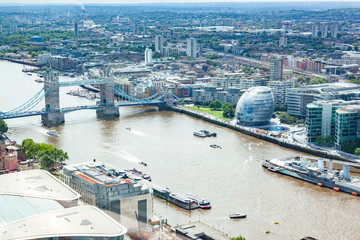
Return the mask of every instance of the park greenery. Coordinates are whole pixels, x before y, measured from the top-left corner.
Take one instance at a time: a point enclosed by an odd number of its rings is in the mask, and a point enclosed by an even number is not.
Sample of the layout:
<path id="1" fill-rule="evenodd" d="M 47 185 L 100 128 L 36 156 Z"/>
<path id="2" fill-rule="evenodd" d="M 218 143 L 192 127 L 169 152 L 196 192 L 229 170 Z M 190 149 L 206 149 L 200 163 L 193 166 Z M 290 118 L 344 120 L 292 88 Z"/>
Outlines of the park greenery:
<path id="1" fill-rule="evenodd" d="M 287 107 L 283 105 L 275 105 L 274 110 L 276 112 L 280 111 L 281 112 L 285 112 L 287 109 Z"/>
<path id="2" fill-rule="evenodd" d="M 234 106 L 230 103 L 226 103 L 222 104 L 219 100 L 215 100 L 208 105 L 204 103 L 202 105 L 204 106 L 193 106 L 195 107 L 187 106 L 187 108 L 188 108 L 206 113 L 211 114 L 226 121 L 229 121 L 233 119 L 235 115 L 235 111 Z M 180 104 L 184 105 L 186 101 L 182 101 Z"/>
<path id="3" fill-rule="evenodd" d="M 0 139 L 2 138 L 3 134 L 4 134 L 8 131 L 8 127 L 5 121 L 1 119 L 0 120 Z"/>
<path id="4" fill-rule="evenodd" d="M 351 83 L 358 84 L 360 84 L 360 76 L 356 77 L 354 74 L 350 74 L 348 77 Z"/>
<path id="5" fill-rule="evenodd" d="M 354 154 L 360 156 L 360 148 L 358 148 L 359 144 L 359 142 L 357 141 L 347 141 L 343 143 L 342 146 L 341 150 L 344 152 L 351 153 L 349 154 Z"/>
<path id="6" fill-rule="evenodd" d="M 235 117 L 235 111 L 234 106 L 230 103 L 224 103 L 222 106 L 223 113 L 223 117 L 226 117 L 231 119 Z"/>
<path id="7" fill-rule="evenodd" d="M 41 163 L 41 168 L 48 170 L 52 170 L 56 168 L 56 166 L 61 165 L 65 162 L 64 161 L 68 159 L 68 156 L 66 152 L 64 152 L 60 149 L 58 149 L 51 145 L 44 143 L 36 143 L 31 139 L 24 139 L 20 147 L 22 153 L 25 157 L 27 159 L 39 159 Z"/>
<path id="8" fill-rule="evenodd" d="M 241 236 L 237 236 L 239 237 L 231 238 L 231 240 L 245 240 L 245 238 Z"/>
<path id="9" fill-rule="evenodd" d="M 297 77 L 296 84 L 303 85 L 303 84 L 307 85 L 311 85 L 320 84 L 329 83 L 329 80 L 327 78 L 315 77 L 312 79 L 308 78 L 310 77 L 302 78 L 304 77 L 299 77 L 298 79 Z"/>
<path id="10" fill-rule="evenodd" d="M 324 146 L 330 146 L 334 143 L 335 139 L 335 136 L 331 135 L 326 137 L 318 136 L 316 137 L 315 142 L 317 142 L 319 145 Z"/>
<path id="11" fill-rule="evenodd" d="M 302 119 L 298 119 L 297 117 L 289 115 L 287 112 L 283 112 L 278 115 L 279 118 L 281 123 L 288 124 L 304 124 L 304 120 Z"/>

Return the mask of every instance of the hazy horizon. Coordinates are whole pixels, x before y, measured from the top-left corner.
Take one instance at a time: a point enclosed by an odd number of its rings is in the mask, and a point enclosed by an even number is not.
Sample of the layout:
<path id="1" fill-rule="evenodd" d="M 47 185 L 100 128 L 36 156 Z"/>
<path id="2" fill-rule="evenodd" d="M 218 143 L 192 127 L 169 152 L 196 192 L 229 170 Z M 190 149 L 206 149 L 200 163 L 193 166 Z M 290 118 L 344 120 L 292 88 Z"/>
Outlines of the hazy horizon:
<path id="1" fill-rule="evenodd" d="M 259 2 L 270 3 L 318 3 L 322 2 L 353 3 L 359 3 L 359 0 L 348 0 L 344 1 L 338 0 L 301 0 L 303 1 L 295 0 L 234 0 L 226 1 L 228 0 L 223 1 L 219 0 L 185 0 L 135 0 L 131 1 L 127 0 L 0 0 L 0 4 L 6 4 L 13 5 L 20 4 L 24 5 L 39 4 L 47 5 L 56 4 L 100 4 L 98 5 L 107 4 L 125 4 L 129 5 L 136 4 L 172 4 L 191 3 L 196 4 L 207 3 L 211 2 L 212 3 L 255 3 Z"/>

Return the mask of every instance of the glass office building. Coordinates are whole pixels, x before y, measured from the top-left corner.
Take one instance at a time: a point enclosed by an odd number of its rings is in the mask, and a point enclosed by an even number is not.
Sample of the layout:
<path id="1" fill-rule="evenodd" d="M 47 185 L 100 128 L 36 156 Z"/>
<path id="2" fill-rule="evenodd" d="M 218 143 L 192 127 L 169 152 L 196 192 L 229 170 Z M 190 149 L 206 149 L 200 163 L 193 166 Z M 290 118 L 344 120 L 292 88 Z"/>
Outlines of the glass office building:
<path id="1" fill-rule="evenodd" d="M 272 91 L 269 87 L 260 86 L 258 87 L 253 87 L 248 89 L 242 96 L 239 100 L 236 107 L 236 113 L 237 123 L 241 125 L 250 126 L 259 126 L 268 124 L 270 120 L 273 113 L 274 107 L 274 99 Z"/>

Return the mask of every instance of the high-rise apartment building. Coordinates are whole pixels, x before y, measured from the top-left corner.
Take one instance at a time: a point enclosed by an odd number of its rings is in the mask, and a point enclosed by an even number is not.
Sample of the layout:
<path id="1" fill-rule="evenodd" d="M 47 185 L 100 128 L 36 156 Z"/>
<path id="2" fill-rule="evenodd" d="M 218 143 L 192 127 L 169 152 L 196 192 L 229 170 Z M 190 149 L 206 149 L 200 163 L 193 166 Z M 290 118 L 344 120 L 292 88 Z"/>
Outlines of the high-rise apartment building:
<path id="1" fill-rule="evenodd" d="M 189 56 L 195 58 L 197 57 L 197 42 L 195 38 L 188 38 L 187 41 L 187 56 Z"/>
<path id="2" fill-rule="evenodd" d="M 337 38 L 338 28 L 337 24 L 333 24 L 331 27 L 331 37 L 333 38 Z"/>
<path id="3" fill-rule="evenodd" d="M 164 40 L 162 35 L 156 35 L 155 38 L 155 52 L 161 53 L 162 54 L 163 52 Z"/>
<path id="4" fill-rule="evenodd" d="M 288 42 L 288 39 L 285 37 L 280 37 L 279 40 L 279 46 L 287 46 Z"/>
<path id="5" fill-rule="evenodd" d="M 290 21 L 283 21 L 282 26 L 282 30 L 283 28 L 286 32 L 291 33 L 292 33 L 292 22 Z"/>
<path id="6" fill-rule="evenodd" d="M 275 56 L 270 59 L 270 81 L 275 81 L 282 80 L 283 61 L 284 60 L 280 57 L 277 57 Z"/>
<path id="7" fill-rule="evenodd" d="M 152 50 L 148 48 L 146 48 L 145 51 L 145 64 L 148 65 L 152 64 Z"/>
<path id="8" fill-rule="evenodd" d="M 322 23 L 321 26 L 321 38 L 326 38 L 328 34 L 328 25 L 326 23 Z"/>
<path id="9" fill-rule="evenodd" d="M 78 37 L 79 35 L 78 21 L 75 21 L 74 26 L 74 37 Z"/>
<path id="10" fill-rule="evenodd" d="M 316 22 L 312 27 L 312 36 L 313 38 L 317 38 L 318 37 L 319 27 L 319 26 Z"/>

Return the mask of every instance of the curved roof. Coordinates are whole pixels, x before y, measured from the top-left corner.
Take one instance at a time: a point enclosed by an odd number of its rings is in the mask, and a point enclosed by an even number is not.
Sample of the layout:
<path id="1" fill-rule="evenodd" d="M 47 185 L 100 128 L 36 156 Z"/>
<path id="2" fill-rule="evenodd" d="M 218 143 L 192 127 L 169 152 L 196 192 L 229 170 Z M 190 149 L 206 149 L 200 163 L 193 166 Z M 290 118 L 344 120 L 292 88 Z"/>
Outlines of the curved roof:
<path id="1" fill-rule="evenodd" d="M 10 195 L 48 199 L 59 201 L 71 201 L 76 200 L 80 198 L 80 194 L 75 191 L 52 175 L 48 172 L 44 170 L 30 170 L 26 171 L 0 175 L 0 195 Z"/>
<path id="2" fill-rule="evenodd" d="M 98 208 L 91 206 L 82 206 L 80 207 L 75 207 L 58 210 L 22 219 L 0 227 L 0 239 L 17 240 L 43 239 L 47 238 L 84 236 L 93 237 L 114 237 L 126 235 L 127 229 Z"/>

